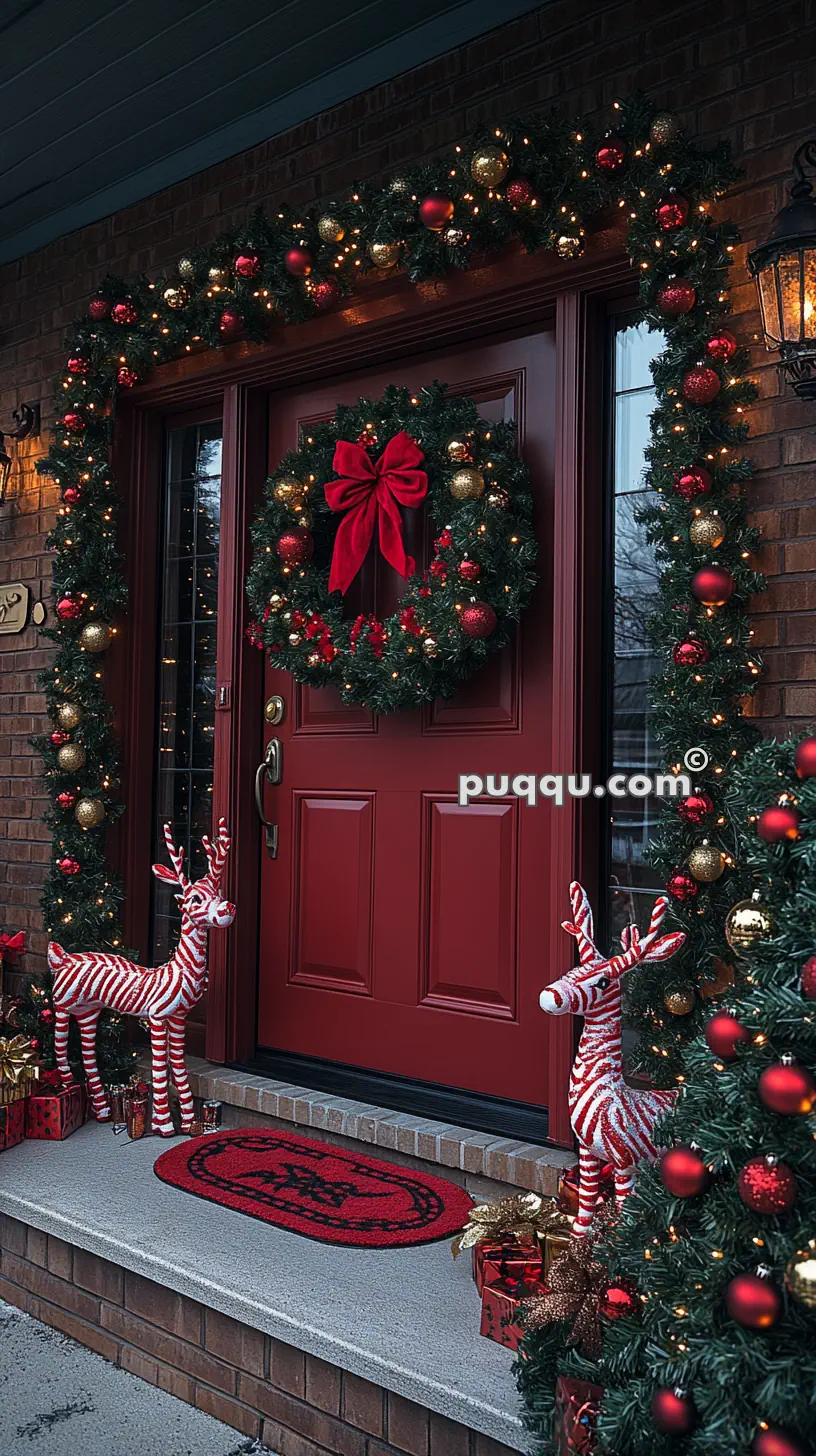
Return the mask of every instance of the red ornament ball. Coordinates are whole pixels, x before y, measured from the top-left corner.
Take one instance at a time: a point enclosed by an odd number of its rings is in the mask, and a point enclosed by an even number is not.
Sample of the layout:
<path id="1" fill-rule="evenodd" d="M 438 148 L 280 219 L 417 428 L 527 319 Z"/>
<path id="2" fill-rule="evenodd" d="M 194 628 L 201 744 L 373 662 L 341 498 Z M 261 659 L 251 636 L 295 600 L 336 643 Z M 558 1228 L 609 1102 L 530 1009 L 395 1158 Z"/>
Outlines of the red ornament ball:
<path id="1" fill-rule="evenodd" d="M 687 1146 L 678 1146 L 663 1153 L 660 1160 L 660 1174 L 665 1187 L 675 1197 L 690 1197 L 700 1193 L 706 1188 L 709 1178 L 709 1172 L 701 1156 L 694 1148 Z"/>
<path id="2" fill-rule="evenodd" d="M 65 810 L 73 808 L 77 800 L 77 793 L 69 791 L 63 791 L 57 797 L 56 801 L 59 807 Z"/>
<path id="3" fill-rule="evenodd" d="M 706 342 L 706 350 L 710 358 L 720 362 L 729 362 L 736 352 L 738 345 L 735 336 L 728 329 L 723 329 Z"/>
<path id="4" fill-rule="evenodd" d="M 113 321 L 119 325 L 133 326 L 138 320 L 139 316 L 138 311 L 132 300 L 127 299 L 114 304 L 111 310 L 111 317 Z"/>
<path id="5" fill-rule="evenodd" d="M 478 581 L 481 569 L 479 563 L 468 559 L 462 561 L 458 567 L 458 574 L 461 579 L 469 583 L 473 583 Z"/>
<path id="6" fill-rule="evenodd" d="M 691 1434 L 697 1424 L 698 1416 L 692 1397 L 680 1390 L 664 1387 L 656 1391 L 651 1403 L 651 1414 L 655 1425 L 662 1433 L 678 1436 Z"/>
<path id="7" fill-rule="evenodd" d="M 700 569 L 693 578 L 691 584 L 691 593 L 705 606 L 724 606 L 733 594 L 735 585 L 731 573 L 725 568 L 712 565 Z"/>
<path id="8" fill-rule="evenodd" d="M 281 536 L 277 543 L 278 554 L 283 563 L 290 566 L 301 566 L 311 559 L 314 549 L 314 540 L 309 531 L 303 527 L 297 527 Z"/>
<path id="9" fill-rule="evenodd" d="M 76 375 L 86 375 L 89 371 L 89 362 L 80 356 L 71 356 L 67 361 L 67 368 L 70 373 Z"/>
<path id="10" fill-rule="evenodd" d="M 530 182 L 525 178 L 517 178 L 508 183 L 505 192 L 506 201 L 512 206 L 517 207 L 528 205 L 533 199 L 534 191 Z"/>
<path id="11" fill-rule="evenodd" d="M 809 1450 L 795 1438 L 781 1429 L 769 1426 L 757 1434 L 751 1446 L 751 1456 L 809 1456 Z"/>
<path id="12" fill-rule="evenodd" d="M 757 832 L 760 838 L 769 843 L 777 843 L 784 840 L 793 841 L 799 838 L 800 813 L 795 808 L 783 805 L 771 806 L 762 812 L 757 823 Z"/>
<path id="13" fill-rule="evenodd" d="M 689 901 L 697 896 L 699 888 L 698 883 L 686 869 L 678 868 L 671 873 L 666 884 L 667 893 L 674 898 L 681 902 Z"/>
<path id="14" fill-rule="evenodd" d="M 798 744 L 795 752 L 794 763 L 797 776 L 801 778 L 816 776 L 816 738 L 808 738 L 803 740 Z"/>
<path id="15" fill-rule="evenodd" d="M 260 271 L 261 265 L 258 255 L 253 253 L 242 253 L 236 258 L 234 266 L 235 272 L 239 277 L 251 279 L 257 276 Z"/>
<path id="16" fill-rule="evenodd" d="M 81 497 L 81 492 L 78 486 L 69 486 L 64 489 L 62 497 L 65 502 L 69 504 L 77 503 Z"/>
<path id="17" fill-rule="evenodd" d="M 803 996 L 809 1000 L 816 1000 L 816 955 L 808 959 L 803 967 L 801 975 L 801 987 Z"/>
<path id="18" fill-rule="evenodd" d="M 58 729 L 50 733 L 50 741 L 54 747 L 59 747 L 70 741 L 70 735 Z"/>
<path id="19" fill-rule="evenodd" d="M 609 139 L 597 150 L 595 158 L 598 168 L 607 174 L 617 172 L 626 162 L 626 149 L 623 143 L 616 139 Z"/>
<path id="20" fill-rule="evenodd" d="M 663 230 L 671 230 L 683 225 L 689 215 L 689 201 L 680 194 L 675 193 L 660 202 L 656 208 L 655 215 L 658 226 Z"/>
<path id="21" fill-rule="evenodd" d="M 89 316 L 96 321 L 100 321 L 108 316 L 111 310 L 111 305 L 109 299 L 102 297 L 97 297 L 90 301 L 88 309 Z"/>
<path id="22" fill-rule="evenodd" d="M 639 1311 L 640 1303 L 636 1286 L 632 1281 L 624 1278 L 618 1278 L 611 1283 L 600 1297 L 600 1311 L 607 1319 L 616 1319 L 630 1317 Z"/>
<path id="23" fill-rule="evenodd" d="M 714 804 L 710 796 L 703 790 L 688 796 L 678 804 L 678 810 L 679 816 L 685 823 L 696 826 L 703 824 L 710 814 L 714 813 Z"/>
<path id="24" fill-rule="evenodd" d="M 122 388 L 131 388 L 135 386 L 138 381 L 138 375 L 132 370 L 126 366 L 121 366 L 117 373 L 117 383 Z"/>
<path id="25" fill-rule="evenodd" d="M 243 318 L 235 309 L 227 308 L 222 311 L 219 321 L 219 330 L 222 335 L 227 337 L 238 333 L 243 327 Z"/>
<path id="26" fill-rule="evenodd" d="M 662 312 L 671 317 L 677 317 L 687 314 L 694 307 L 696 300 L 696 292 L 694 287 L 688 279 L 679 277 L 668 280 L 659 290 L 657 296 L 657 305 Z"/>
<path id="27" fill-rule="evenodd" d="M 767 1215 L 781 1214 L 790 1210 L 795 1205 L 797 1194 L 797 1185 L 794 1172 L 787 1164 L 770 1157 L 757 1156 L 744 1165 L 738 1176 L 738 1192 L 744 1203 L 756 1212 Z"/>
<path id="28" fill-rule="evenodd" d="M 750 1042 L 751 1036 L 748 1030 L 737 1018 L 727 1011 L 722 1011 L 715 1014 L 709 1021 L 705 1030 L 705 1038 L 710 1050 L 722 1061 L 733 1061 L 737 1055 L 737 1047 Z"/>
<path id="29" fill-rule="evenodd" d="M 54 1020 L 55 1014 L 52 1008 L 46 1005 L 39 1014 L 39 1020 L 46 1025 L 50 1025 Z"/>
<path id="30" fill-rule="evenodd" d="M 683 395 L 689 402 L 700 405 L 705 405 L 711 403 L 720 391 L 721 381 L 716 371 L 707 366 L 696 366 L 687 372 L 683 378 L 682 387 Z"/>
<path id="31" fill-rule="evenodd" d="M 434 193 L 423 199 L 419 206 L 419 217 L 424 226 L 430 230 L 439 231 L 449 223 L 454 214 L 454 204 L 451 199 L 441 194 Z"/>
<path id="32" fill-rule="evenodd" d="M 707 494 L 712 489 L 712 479 L 710 473 L 704 467 L 696 465 L 675 474 L 673 481 L 673 489 L 685 500 L 689 501 L 699 496 Z"/>
<path id="33" fill-rule="evenodd" d="M 81 433 L 85 428 L 85 421 L 82 415 L 74 411 L 69 411 L 63 417 L 62 422 L 65 429 L 71 433 Z"/>
<path id="34" fill-rule="evenodd" d="M 76 620 L 81 614 L 83 609 L 81 601 L 70 596 L 66 596 L 58 601 L 56 609 L 58 617 L 63 621 Z"/>
<path id="35" fill-rule="evenodd" d="M 794 1063 L 781 1062 L 765 1068 L 759 1079 L 758 1088 L 759 1097 L 768 1108 L 782 1115 L 809 1114 L 816 1102 L 816 1084 L 808 1069 Z"/>
<path id="36" fill-rule="evenodd" d="M 317 282 L 311 290 L 311 297 L 316 309 L 322 311 L 328 309 L 340 296 L 339 286 L 333 278 Z"/>
<path id="37" fill-rule="evenodd" d="M 684 667 L 695 667 L 706 663 L 710 656 L 709 650 L 705 644 L 696 639 L 687 639 L 676 644 L 672 653 L 673 660 L 676 665 Z"/>
<path id="38" fill-rule="evenodd" d="M 285 253 L 284 263 L 288 273 L 298 277 L 306 277 L 311 273 L 313 262 L 313 255 L 307 247 L 294 246 Z"/>
<path id="39" fill-rule="evenodd" d="M 464 608 L 460 615 L 460 620 L 463 631 L 468 638 L 475 639 L 483 639 L 491 636 L 495 630 L 497 623 L 495 611 L 487 602 L 474 602 Z"/>
<path id="40" fill-rule="evenodd" d="M 726 1288 L 724 1299 L 728 1315 L 745 1328 L 756 1330 L 768 1329 L 776 1323 L 782 1310 L 782 1296 L 777 1286 L 768 1278 L 758 1273 L 745 1272 L 732 1278 Z"/>

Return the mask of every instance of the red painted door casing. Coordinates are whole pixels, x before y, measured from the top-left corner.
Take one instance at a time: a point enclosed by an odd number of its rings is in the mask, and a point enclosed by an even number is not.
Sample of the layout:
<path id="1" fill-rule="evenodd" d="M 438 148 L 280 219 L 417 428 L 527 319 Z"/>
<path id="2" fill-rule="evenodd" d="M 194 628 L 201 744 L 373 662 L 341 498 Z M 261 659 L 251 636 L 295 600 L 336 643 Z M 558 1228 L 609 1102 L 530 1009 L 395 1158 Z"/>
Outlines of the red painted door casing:
<path id="1" fill-rule="evenodd" d="M 313 690 L 266 666 L 266 695 L 281 694 L 287 707 L 284 722 L 264 735 L 282 740 L 282 783 L 266 789 L 266 815 L 279 824 L 279 856 L 272 861 L 262 847 L 258 1045 L 535 1104 L 545 1104 L 549 1020 L 538 1010 L 538 991 L 550 978 L 543 953 L 555 814 L 566 813 L 547 802 L 532 808 L 517 799 L 485 799 L 460 808 L 456 792 L 460 773 L 547 773 L 552 765 L 552 540 L 555 440 L 555 347 L 553 330 L 543 325 L 522 336 L 399 361 L 383 368 L 271 396 L 269 469 L 298 441 L 299 430 L 362 396 L 377 398 L 389 381 L 415 388 L 436 378 L 476 398 L 488 419 L 516 419 L 521 449 L 532 473 L 539 582 L 514 644 L 495 656 L 450 702 L 379 718 L 360 708 L 344 707 L 333 690 Z M 389 567 L 371 558 L 353 591 L 375 593 L 380 614 L 392 610 L 400 584 Z M 362 608 L 361 598 L 348 604 L 352 615 Z M 421 556 L 422 542 L 408 546 Z"/>

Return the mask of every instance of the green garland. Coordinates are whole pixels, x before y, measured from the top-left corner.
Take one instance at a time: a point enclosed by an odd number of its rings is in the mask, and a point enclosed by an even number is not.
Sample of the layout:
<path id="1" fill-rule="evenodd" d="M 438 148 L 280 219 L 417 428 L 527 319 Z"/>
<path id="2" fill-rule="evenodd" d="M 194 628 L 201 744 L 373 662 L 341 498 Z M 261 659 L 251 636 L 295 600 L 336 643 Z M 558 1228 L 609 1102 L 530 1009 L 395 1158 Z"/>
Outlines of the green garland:
<path id="1" fill-rule="evenodd" d="M 299 451 L 288 451 L 266 485 L 266 501 L 252 532 L 256 550 L 246 589 L 257 618 L 246 631 L 254 644 L 268 649 L 272 665 L 290 671 L 297 680 L 319 686 L 336 685 L 345 701 L 361 703 L 380 713 L 409 709 L 440 696 L 447 697 L 494 651 L 508 643 L 512 624 L 530 599 L 536 546 L 529 522 L 532 510 L 527 469 L 515 453 L 515 431 L 511 425 L 492 425 L 480 417 L 473 399 L 448 396 L 443 385 L 436 383 L 415 393 L 389 385 L 380 401 L 360 399 L 354 407 L 340 407 L 333 420 L 315 426 Z M 332 462 L 338 438 L 358 443 L 375 459 L 389 440 L 404 430 L 420 447 L 428 480 L 427 509 L 439 532 L 429 570 L 411 579 L 392 616 L 383 622 L 373 617 L 345 618 L 339 593 L 329 593 L 329 569 L 338 521 L 323 497 L 323 485 L 337 476 Z M 314 558 L 299 565 L 280 559 L 279 541 L 291 542 L 293 528 L 314 547 Z M 457 479 L 472 498 L 455 499 Z M 483 636 L 468 635 L 470 617 L 478 616 L 474 626 Z"/>
<path id="2" fill-rule="evenodd" d="M 51 539 L 59 620 L 52 633 L 59 651 L 45 678 L 49 710 L 55 718 L 61 703 L 77 704 L 84 717 L 68 735 L 85 750 L 85 767 L 66 771 L 49 736 L 39 740 L 51 802 L 47 818 L 54 831 L 54 857 L 43 897 L 46 924 L 69 949 L 115 947 L 121 939 L 117 916 L 121 890 L 105 865 L 103 824 L 84 831 L 76 824 L 77 797 L 92 800 L 107 822 L 123 811 L 116 789 L 116 750 L 103 691 L 104 653 L 89 654 L 81 636 L 90 623 L 112 624 L 125 605 L 125 590 L 113 535 L 117 498 L 108 463 L 117 394 L 166 360 L 238 337 L 265 342 L 283 321 L 298 322 L 333 304 L 351 290 L 358 274 L 401 265 L 413 280 L 438 277 L 512 241 L 531 251 L 549 248 L 569 259 L 586 247 L 587 223 L 627 215 L 629 253 L 639 273 L 644 317 L 668 339 L 655 371 L 659 402 L 652 426 L 651 478 L 665 498 L 651 525 L 666 569 L 657 639 L 667 666 L 657 685 L 657 727 L 666 761 L 678 763 L 690 745 L 715 749 L 704 783 L 713 805 L 704 832 L 725 850 L 734 850 L 722 789 L 733 754 L 750 735 L 739 714 L 746 658 L 745 601 L 760 581 L 744 559 L 756 541 L 745 525 L 744 485 L 750 471 L 735 449 L 745 432 L 731 417 L 753 397 L 753 386 L 739 378 L 746 356 L 712 357 L 708 347 L 727 315 L 726 272 L 738 234 L 730 223 L 713 220 L 708 208 L 737 177 L 724 143 L 703 151 L 683 136 L 675 120 L 638 98 L 617 107 L 608 132 L 541 115 L 479 133 L 467 147 L 407 171 L 382 188 L 368 186 L 331 205 L 253 215 L 246 224 L 186 257 L 160 282 L 109 277 L 69 335 L 70 362 L 56 383 L 61 423 L 40 469 L 58 480 L 64 498 Z M 699 1008 L 666 1026 L 661 973 L 650 969 L 637 982 L 635 1009 L 645 1063 L 664 1081 L 679 1076 L 679 1052 L 699 1023 Z M 732 897 L 732 871 L 677 908 L 690 940 L 672 975 L 692 988 L 708 973 L 722 938 L 720 902 Z M 704 460 L 711 472 L 710 504 L 727 524 L 728 538 L 715 553 L 691 546 L 688 533 L 695 508 L 674 490 L 678 473 Z M 709 617 L 688 595 L 693 572 L 713 559 L 729 570 L 736 589 L 727 607 Z M 682 867 L 697 837 L 669 805 L 658 849 L 666 868 Z M 690 626 L 701 633 L 710 656 L 698 673 L 674 666 L 671 648 Z M 693 403 L 684 393 L 684 376 L 702 364 L 718 393 L 707 403 Z M 664 286 L 687 279 L 686 313 L 668 312 Z"/>

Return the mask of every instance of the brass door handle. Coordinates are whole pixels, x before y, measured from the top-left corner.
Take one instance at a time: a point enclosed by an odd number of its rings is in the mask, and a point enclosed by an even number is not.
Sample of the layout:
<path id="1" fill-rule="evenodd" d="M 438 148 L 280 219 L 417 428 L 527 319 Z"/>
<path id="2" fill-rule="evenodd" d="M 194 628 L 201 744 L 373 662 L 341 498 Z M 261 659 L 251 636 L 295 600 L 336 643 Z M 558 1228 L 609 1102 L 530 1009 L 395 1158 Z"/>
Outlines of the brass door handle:
<path id="1" fill-rule="evenodd" d="M 266 819 L 264 804 L 264 781 L 274 786 L 281 784 L 283 771 L 282 746 L 280 739 L 275 737 L 268 742 L 263 761 L 259 765 L 256 771 L 254 788 L 256 808 L 265 833 L 266 848 L 270 858 L 277 859 L 278 845 L 278 825 Z"/>

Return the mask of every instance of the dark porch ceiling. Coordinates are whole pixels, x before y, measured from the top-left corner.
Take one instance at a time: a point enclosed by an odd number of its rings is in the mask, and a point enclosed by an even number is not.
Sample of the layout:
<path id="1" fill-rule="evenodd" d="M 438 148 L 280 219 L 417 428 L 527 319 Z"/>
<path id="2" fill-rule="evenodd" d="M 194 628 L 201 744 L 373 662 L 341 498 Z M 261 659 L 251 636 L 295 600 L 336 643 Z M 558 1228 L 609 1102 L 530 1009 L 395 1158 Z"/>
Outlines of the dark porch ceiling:
<path id="1" fill-rule="evenodd" d="M 0 115 L 3 119 L 0 162 L 0 262 L 12 259 L 197 172 L 534 7 L 529 0 L 357 0 L 182 0 L 2 0 L 0 7 Z"/>

